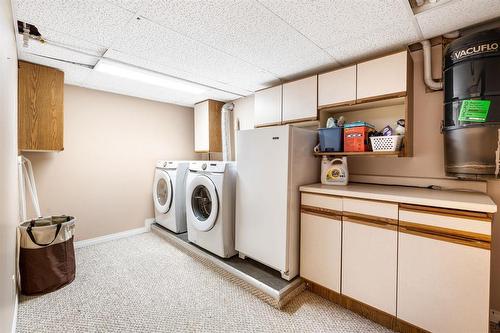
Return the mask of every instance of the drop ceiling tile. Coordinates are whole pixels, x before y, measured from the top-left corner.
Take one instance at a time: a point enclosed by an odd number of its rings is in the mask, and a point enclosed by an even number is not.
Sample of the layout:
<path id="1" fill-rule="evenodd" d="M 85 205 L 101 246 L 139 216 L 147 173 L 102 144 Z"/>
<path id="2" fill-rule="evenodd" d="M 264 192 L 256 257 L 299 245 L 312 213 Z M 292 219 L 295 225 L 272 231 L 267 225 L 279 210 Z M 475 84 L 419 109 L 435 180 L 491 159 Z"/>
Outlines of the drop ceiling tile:
<path id="1" fill-rule="evenodd" d="M 416 15 L 416 18 L 425 38 L 430 38 L 488 20 L 500 17 L 500 0 L 454 0 L 423 12 Z"/>
<path id="2" fill-rule="evenodd" d="M 158 63 L 154 62 L 128 54 L 111 49 L 110 49 L 105 53 L 104 57 L 110 59 L 133 65 L 182 79 L 194 82 L 221 90 L 226 92 L 233 92 L 227 94 L 228 98 L 225 99 L 234 99 L 252 94 L 252 92 L 241 88 L 225 84 L 221 82 L 215 81 L 197 74 L 180 70 Z"/>
<path id="3" fill-rule="evenodd" d="M 107 48 L 117 36 L 121 34 L 123 28 L 129 20 L 134 19 L 134 14 L 129 11 L 117 6 L 103 0 L 90 0 L 86 1 L 72 0 L 17 0 L 16 13 L 17 19 L 31 24 L 38 25 L 87 41 L 96 43 Z"/>
<path id="4" fill-rule="evenodd" d="M 146 6 L 147 5 L 151 3 L 151 1 L 139 0 L 105 0 L 113 4 L 130 11 L 134 13 L 136 13 Z"/>
<path id="5" fill-rule="evenodd" d="M 357 1 L 347 0 L 299 0 L 295 1 L 281 0 L 258 0 L 265 6 L 289 24 L 294 27 L 321 47 L 327 49 L 343 43 L 353 44 L 353 39 L 369 37 L 375 39 L 374 44 L 379 45 L 385 43 L 387 39 L 392 40 L 397 39 L 397 43 L 409 44 L 419 39 L 419 32 L 413 20 L 413 15 L 410 7 L 406 0 L 386 0 L 382 1 L 364 0 Z M 371 52 L 367 46 L 362 52 Z"/>
<path id="6" fill-rule="evenodd" d="M 19 51 L 25 53 L 29 53 L 50 58 L 53 58 L 65 61 L 94 66 L 97 62 L 99 60 L 99 56 L 90 55 L 96 53 L 88 53 L 84 51 L 84 53 L 71 49 L 64 47 L 60 47 L 59 44 L 53 44 L 50 42 L 42 43 L 36 40 L 30 40 L 27 47 L 24 47 L 22 37 L 19 37 L 17 41 L 17 46 Z"/>
<path id="7" fill-rule="evenodd" d="M 18 59 L 58 69 L 64 72 L 64 80 L 65 84 L 76 85 L 81 85 L 92 70 L 89 68 L 77 65 L 54 60 L 45 58 L 35 55 L 26 53 L 22 50 L 20 50 Z"/>
<path id="8" fill-rule="evenodd" d="M 238 87 L 245 90 L 254 91 L 268 86 L 279 81 L 276 76 L 244 61 L 189 38 L 169 29 L 165 28 L 146 19 L 131 21 L 119 39 L 113 44 L 112 49 L 138 57 L 182 71 L 199 75 L 224 84 Z"/>
<path id="9" fill-rule="evenodd" d="M 327 65 L 331 66 L 336 64 L 333 58 L 312 42 L 256 1 L 203 1 L 193 2 L 180 0 L 170 1 L 163 0 L 156 2 L 143 11 L 142 15 L 155 22 L 174 31 L 227 53 L 274 74 L 282 79 L 300 72 L 306 72 Z"/>
<path id="10" fill-rule="evenodd" d="M 43 26 L 37 26 L 38 29 L 42 36 L 47 42 L 47 44 L 54 44 L 62 46 L 69 48 L 98 57 L 102 56 L 102 54 L 108 49 L 104 47 L 97 44 L 93 43 L 77 38 L 71 36 L 66 34 L 55 31 Z M 21 35 L 18 35 L 18 39 L 22 39 Z"/>
<path id="11" fill-rule="evenodd" d="M 417 41 L 414 40 L 410 42 L 401 41 L 397 35 L 388 36 L 384 39 L 377 37 L 379 33 L 375 31 L 374 32 L 368 33 L 364 35 L 360 35 L 326 49 L 327 52 L 331 54 L 337 59 L 344 64 L 351 64 L 362 59 L 374 56 L 382 55 L 393 51 L 402 50 L 409 44 Z"/>
<path id="12" fill-rule="evenodd" d="M 206 99 L 205 94 L 207 93 L 197 94 L 193 94 L 157 86 L 145 84 L 144 83 L 117 77 L 110 75 L 94 71 L 92 71 L 82 85 L 88 88 L 105 91 L 157 101 L 187 106 L 191 106 L 200 101 Z"/>

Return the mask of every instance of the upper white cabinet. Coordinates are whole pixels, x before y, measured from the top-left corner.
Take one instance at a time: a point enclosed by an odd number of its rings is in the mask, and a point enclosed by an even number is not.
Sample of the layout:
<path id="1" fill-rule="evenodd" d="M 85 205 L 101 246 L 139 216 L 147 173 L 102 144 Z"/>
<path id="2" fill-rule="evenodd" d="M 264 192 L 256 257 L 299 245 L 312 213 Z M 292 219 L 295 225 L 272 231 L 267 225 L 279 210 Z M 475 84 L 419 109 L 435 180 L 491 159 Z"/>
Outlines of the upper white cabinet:
<path id="1" fill-rule="evenodd" d="M 277 86 L 262 90 L 255 93 L 255 104 L 254 115 L 255 127 L 270 125 L 274 125 L 281 124 L 282 110 L 282 85 Z"/>
<path id="2" fill-rule="evenodd" d="M 406 95 L 407 88 L 407 76 L 408 70 L 411 65 L 410 54 L 405 51 L 364 62 L 357 65 L 357 101 L 385 95 L 401 93 L 401 95 Z"/>
<path id="3" fill-rule="evenodd" d="M 283 122 L 291 122 L 313 120 L 317 119 L 317 74 L 303 79 L 283 84 Z"/>
<path id="4" fill-rule="evenodd" d="M 335 105 L 348 104 L 353 104 L 356 99 L 356 65 L 329 72 L 318 76 L 318 108 Z"/>
<path id="5" fill-rule="evenodd" d="M 224 103 L 212 100 L 207 100 L 194 105 L 194 136 L 195 146 L 194 148 L 195 152 L 203 153 L 212 152 L 222 152 L 221 135 L 221 108 Z"/>

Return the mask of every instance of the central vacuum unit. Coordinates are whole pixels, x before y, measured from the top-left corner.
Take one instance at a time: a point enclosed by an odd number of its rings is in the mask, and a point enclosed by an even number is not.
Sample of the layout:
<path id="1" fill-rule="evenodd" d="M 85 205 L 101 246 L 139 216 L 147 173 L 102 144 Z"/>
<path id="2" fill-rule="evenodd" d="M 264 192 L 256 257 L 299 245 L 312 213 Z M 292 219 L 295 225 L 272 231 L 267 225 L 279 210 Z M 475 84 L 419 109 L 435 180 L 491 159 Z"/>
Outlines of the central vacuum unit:
<path id="1" fill-rule="evenodd" d="M 500 28 L 496 28 L 471 34 L 455 40 L 449 44 L 445 51 L 444 68 L 444 125 L 443 129 L 445 149 L 445 170 L 448 175 L 460 178 L 471 179 L 490 177 L 496 174 L 498 162 L 497 151 L 499 144 L 498 132 L 500 127 Z"/>

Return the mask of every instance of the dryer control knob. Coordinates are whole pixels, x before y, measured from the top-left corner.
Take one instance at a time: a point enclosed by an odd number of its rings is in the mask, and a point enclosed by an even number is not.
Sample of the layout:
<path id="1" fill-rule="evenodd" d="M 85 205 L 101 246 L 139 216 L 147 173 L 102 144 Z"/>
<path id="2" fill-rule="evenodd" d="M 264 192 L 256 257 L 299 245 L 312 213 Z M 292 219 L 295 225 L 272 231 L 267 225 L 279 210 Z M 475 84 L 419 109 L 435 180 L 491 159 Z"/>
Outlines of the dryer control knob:
<path id="1" fill-rule="evenodd" d="M 204 162 L 202 165 L 202 170 L 206 170 L 207 166 L 206 162 L 205 164 Z"/>

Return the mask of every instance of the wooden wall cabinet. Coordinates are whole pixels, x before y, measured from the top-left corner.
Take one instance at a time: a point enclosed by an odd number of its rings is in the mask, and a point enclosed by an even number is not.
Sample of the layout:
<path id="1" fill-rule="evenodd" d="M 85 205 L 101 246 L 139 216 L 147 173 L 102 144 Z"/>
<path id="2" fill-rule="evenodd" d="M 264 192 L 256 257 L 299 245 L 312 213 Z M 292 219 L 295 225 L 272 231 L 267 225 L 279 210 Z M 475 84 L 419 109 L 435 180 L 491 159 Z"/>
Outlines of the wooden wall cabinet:
<path id="1" fill-rule="evenodd" d="M 356 65 L 343 68 L 319 75 L 318 78 L 318 108 L 330 107 L 338 105 L 345 105 L 354 104 L 356 100 Z"/>
<path id="2" fill-rule="evenodd" d="M 408 88 L 407 82 L 408 72 L 411 67 L 411 57 L 408 51 L 405 51 L 378 58 L 361 63 L 357 65 L 357 102 L 385 96 L 405 96 Z"/>
<path id="3" fill-rule="evenodd" d="M 260 127 L 264 126 L 277 125 L 281 124 L 282 118 L 282 85 L 277 86 L 261 90 L 255 93 L 255 102 L 254 119 L 255 127 Z"/>
<path id="4" fill-rule="evenodd" d="M 317 74 L 303 79 L 283 84 L 283 123 L 289 123 L 316 120 L 317 118 Z"/>
<path id="5" fill-rule="evenodd" d="M 22 61 L 19 61 L 18 82 L 18 146 L 20 151 L 62 151 L 64 148 L 64 114 L 63 110 L 64 90 L 64 74 L 62 71 L 52 68 Z"/>
<path id="6" fill-rule="evenodd" d="M 198 153 L 221 152 L 222 150 L 221 115 L 221 109 L 224 103 L 222 102 L 211 100 L 207 100 L 194 105 L 194 136 L 195 145 L 194 150 Z"/>

